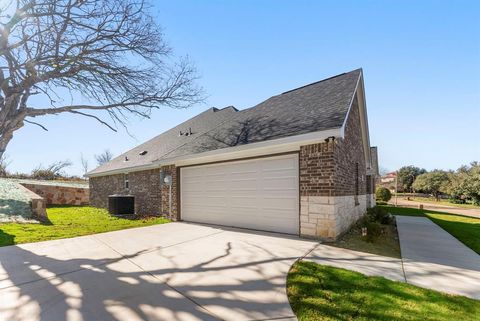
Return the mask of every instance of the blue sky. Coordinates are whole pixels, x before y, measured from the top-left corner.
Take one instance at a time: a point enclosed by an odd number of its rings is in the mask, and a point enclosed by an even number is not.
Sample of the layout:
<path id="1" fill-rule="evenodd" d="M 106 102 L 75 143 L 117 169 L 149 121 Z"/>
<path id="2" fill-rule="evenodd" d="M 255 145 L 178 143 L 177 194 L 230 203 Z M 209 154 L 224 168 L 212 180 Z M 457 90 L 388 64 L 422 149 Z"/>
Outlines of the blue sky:
<path id="1" fill-rule="evenodd" d="M 68 159 L 75 163 L 68 171 L 72 174 L 81 174 L 79 158 L 81 152 L 90 159 L 90 167 L 94 165 L 93 155 L 107 148 L 117 155 L 212 106 L 219 107 L 233 105 L 241 109 L 250 107 L 273 95 L 350 70 L 362 67 L 364 71 L 371 141 L 372 145 L 378 146 L 380 166 L 392 170 L 404 165 L 414 164 L 430 170 L 435 168 L 450 169 L 480 159 L 480 2 L 475 1 L 254 1 L 155 1 L 154 13 L 164 30 L 166 38 L 178 56 L 188 55 L 195 64 L 201 76 L 199 82 L 208 95 L 207 103 L 186 110 L 160 109 L 149 120 L 131 118 L 129 130 L 133 137 L 123 130 L 115 133 L 89 119 L 68 115 L 49 116 L 39 119 L 50 131 L 45 132 L 33 125 L 27 125 L 16 133 L 6 151 L 11 161 L 10 170 L 28 172 L 38 165 Z"/>

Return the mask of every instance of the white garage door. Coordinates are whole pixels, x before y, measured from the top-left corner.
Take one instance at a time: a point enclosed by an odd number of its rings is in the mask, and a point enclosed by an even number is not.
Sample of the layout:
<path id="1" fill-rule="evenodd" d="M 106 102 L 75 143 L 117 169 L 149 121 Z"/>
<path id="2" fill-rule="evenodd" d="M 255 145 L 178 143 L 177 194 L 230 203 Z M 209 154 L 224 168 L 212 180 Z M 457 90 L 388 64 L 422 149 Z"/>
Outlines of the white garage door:
<path id="1" fill-rule="evenodd" d="M 239 227 L 294 234 L 299 234 L 299 200 L 298 157 L 297 153 L 281 156 L 258 159 L 181 168 L 180 178 L 181 198 L 181 216 L 183 220 L 189 221 Z"/>

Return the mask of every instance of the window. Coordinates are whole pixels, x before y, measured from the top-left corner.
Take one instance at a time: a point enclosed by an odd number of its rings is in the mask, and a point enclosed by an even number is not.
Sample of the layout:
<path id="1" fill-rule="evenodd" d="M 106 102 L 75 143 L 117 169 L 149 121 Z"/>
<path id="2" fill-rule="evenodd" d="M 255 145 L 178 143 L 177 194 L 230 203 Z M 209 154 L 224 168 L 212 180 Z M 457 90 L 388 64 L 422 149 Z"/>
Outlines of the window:
<path id="1" fill-rule="evenodd" d="M 129 189 L 129 179 L 128 174 L 125 174 L 124 177 L 124 185 L 125 189 Z"/>
<path id="2" fill-rule="evenodd" d="M 355 192 L 354 197 L 355 201 L 355 205 L 359 205 L 358 197 L 359 193 L 359 164 L 357 163 L 355 163 L 355 174 L 354 172 L 355 178 Z"/>

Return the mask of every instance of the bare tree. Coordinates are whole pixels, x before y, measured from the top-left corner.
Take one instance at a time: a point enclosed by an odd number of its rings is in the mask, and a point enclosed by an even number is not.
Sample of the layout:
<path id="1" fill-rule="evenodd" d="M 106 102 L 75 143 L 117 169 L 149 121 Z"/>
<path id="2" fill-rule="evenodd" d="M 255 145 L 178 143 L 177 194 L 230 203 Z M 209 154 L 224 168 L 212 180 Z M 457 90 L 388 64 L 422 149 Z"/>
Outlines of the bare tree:
<path id="1" fill-rule="evenodd" d="M 112 160 L 113 156 L 113 154 L 107 149 L 100 154 L 96 155 L 95 154 L 95 158 L 99 166 Z"/>
<path id="2" fill-rule="evenodd" d="M 171 50 L 165 42 L 162 32 L 149 13 L 149 6 L 142 0 L 9 0 L 0 2 L 0 156 L 3 154 L 15 131 L 29 123 L 46 128 L 34 119 L 40 116 L 63 113 L 68 113 L 89 117 L 114 130 L 120 125 L 125 126 L 127 118 L 132 114 L 148 118 L 152 109 L 167 106 L 175 108 L 187 107 L 202 100 L 202 91 L 195 84 L 196 76 L 195 69 L 184 59 L 174 63 Z M 110 121 L 103 116 L 109 116 Z"/>
<path id="3" fill-rule="evenodd" d="M 69 159 L 64 161 L 58 161 L 51 164 L 46 167 L 40 165 L 32 171 L 31 177 L 34 179 L 52 180 L 60 178 L 65 178 L 66 176 L 64 169 L 72 165 L 72 163 Z"/>
<path id="4" fill-rule="evenodd" d="M 84 157 L 83 153 L 80 154 L 80 159 L 81 165 L 83 169 L 84 175 L 88 172 L 89 168 L 89 163 L 88 159 Z"/>

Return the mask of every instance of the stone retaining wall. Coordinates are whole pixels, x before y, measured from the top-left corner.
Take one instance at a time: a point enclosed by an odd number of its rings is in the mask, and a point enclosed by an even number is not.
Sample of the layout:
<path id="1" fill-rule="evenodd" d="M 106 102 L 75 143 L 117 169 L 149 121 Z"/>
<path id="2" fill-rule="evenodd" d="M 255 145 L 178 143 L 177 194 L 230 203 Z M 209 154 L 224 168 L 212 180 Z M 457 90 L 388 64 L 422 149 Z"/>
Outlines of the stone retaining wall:
<path id="1" fill-rule="evenodd" d="M 61 186 L 51 185 L 37 184 L 25 183 L 19 183 L 29 190 L 40 196 L 44 198 L 46 205 L 89 205 L 89 188 L 87 187 L 84 188 L 78 187 Z"/>
<path id="2" fill-rule="evenodd" d="M 46 207 L 46 203 L 45 199 L 38 195 L 34 192 L 24 186 L 21 185 L 21 184 L 17 184 L 19 188 L 23 189 L 30 199 L 30 205 L 32 213 L 36 219 L 43 220 L 47 218 Z"/>

